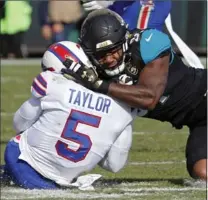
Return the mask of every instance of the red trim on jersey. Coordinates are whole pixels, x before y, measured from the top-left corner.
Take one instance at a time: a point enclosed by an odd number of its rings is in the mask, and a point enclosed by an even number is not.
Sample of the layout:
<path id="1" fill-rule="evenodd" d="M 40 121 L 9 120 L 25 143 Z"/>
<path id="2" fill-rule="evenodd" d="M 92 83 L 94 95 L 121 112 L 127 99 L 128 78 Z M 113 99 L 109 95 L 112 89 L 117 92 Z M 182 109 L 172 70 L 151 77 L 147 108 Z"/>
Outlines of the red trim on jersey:
<path id="1" fill-rule="evenodd" d="M 141 15 L 141 19 L 140 24 L 138 28 L 143 29 L 147 28 L 147 23 L 146 22 L 149 18 L 148 16 L 147 18 L 148 14 L 149 6 L 145 6 L 143 10 L 140 12 L 142 12 Z"/>
<path id="2" fill-rule="evenodd" d="M 152 0 L 144 0 L 142 6 L 140 10 L 139 17 L 137 23 L 137 28 L 140 29 L 144 29 L 148 28 L 149 19 L 152 11 L 154 8 L 154 1 Z"/>

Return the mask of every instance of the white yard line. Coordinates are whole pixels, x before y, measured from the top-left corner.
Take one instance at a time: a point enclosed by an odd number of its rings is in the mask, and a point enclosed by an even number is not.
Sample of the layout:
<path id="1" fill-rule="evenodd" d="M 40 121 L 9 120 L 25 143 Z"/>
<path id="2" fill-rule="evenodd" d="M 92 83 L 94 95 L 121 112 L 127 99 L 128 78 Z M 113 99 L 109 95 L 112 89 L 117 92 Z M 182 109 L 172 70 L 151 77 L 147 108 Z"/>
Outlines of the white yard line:
<path id="1" fill-rule="evenodd" d="M 153 161 L 147 162 L 130 162 L 129 165 L 135 165 L 133 166 L 138 165 L 162 165 L 173 164 L 177 164 L 184 163 L 187 161 L 183 160 L 181 161 L 157 161 L 151 162 Z"/>
<path id="2" fill-rule="evenodd" d="M 14 113 L 1 112 L 1 117 L 10 117 L 14 115 Z"/>
<path id="3" fill-rule="evenodd" d="M 168 193 L 171 192 L 178 192 L 199 191 L 206 191 L 206 188 L 202 188 L 184 187 L 180 188 L 168 187 L 145 187 L 133 189 L 131 188 L 131 184 L 128 184 L 129 188 L 119 188 L 119 189 L 121 193 L 115 193 L 112 191 L 116 188 L 108 189 L 107 192 L 109 193 L 100 193 L 96 193 L 96 189 L 93 193 L 89 192 L 75 192 L 72 190 L 54 190 L 56 191 L 50 190 L 44 190 L 44 192 L 40 190 L 26 190 L 19 188 L 6 187 L 2 188 L 1 193 L 1 199 L 27 199 L 42 198 L 40 199 L 49 198 L 54 198 L 75 199 L 95 199 L 99 198 L 104 199 L 118 199 L 132 197 L 144 196 L 151 195 L 155 192 L 158 194 L 166 192 Z"/>
<path id="4" fill-rule="evenodd" d="M 140 131 L 142 132 L 139 131 L 135 131 L 134 130 L 133 135 L 141 135 L 148 134 L 159 133 L 157 132 L 152 132 L 151 131 L 145 132 Z M 187 134 L 187 132 L 183 131 L 185 132 L 181 131 L 174 131 L 174 128 L 173 131 L 169 132 L 162 132 L 162 134 Z"/>
<path id="5" fill-rule="evenodd" d="M 205 188 L 201 188 L 187 187 L 178 188 L 170 187 L 151 187 L 153 188 L 149 187 L 151 188 L 147 187 L 149 188 L 139 188 L 133 189 L 127 188 L 123 188 L 120 190 L 127 192 L 175 192 L 180 191 L 178 192 L 193 191 L 206 191 L 206 186 Z"/>
<path id="6" fill-rule="evenodd" d="M 13 94 L 12 98 L 19 99 L 24 99 L 30 97 L 30 96 L 29 92 L 28 94 L 24 93 L 26 94 Z"/>
<path id="7" fill-rule="evenodd" d="M 41 59 L 39 58 L 35 58 L 37 59 L 12 59 L 14 60 L 10 59 L 2 59 L 1 62 L 1 67 L 8 66 L 21 66 L 19 67 L 24 66 L 33 66 L 37 65 L 36 66 L 41 64 Z"/>
<path id="8" fill-rule="evenodd" d="M 41 64 L 41 60 L 42 59 L 38 58 L 33 59 L 29 58 L 27 59 L 2 59 L 1 62 L 1 67 L 8 66 L 32 66 L 36 65 L 36 66 Z M 206 57 L 200 57 L 201 62 L 205 65 L 206 63 Z"/>
<path id="9" fill-rule="evenodd" d="M 29 97 L 30 96 L 29 93 L 27 94 L 14 94 L 14 98 L 19 99 L 24 99 Z"/>
<path id="10" fill-rule="evenodd" d="M 1 79 L 1 84 L 10 83 L 11 82 L 20 83 L 24 83 L 24 79 L 16 77 L 8 76 L 1 76 L 0 81 Z"/>
<path id="11" fill-rule="evenodd" d="M 123 196 L 122 194 L 112 193 L 111 194 L 99 193 L 79 192 L 74 192 L 71 190 L 56 190 L 54 191 L 44 190 L 44 192 L 40 190 L 26 190 L 18 188 L 12 188 L 6 187 L 8 188 L 4 188 L 1 192 L 1 199 L 23 199 L 42 198 L 40 199 L 47 198 L 56 198 L 82 199 L 89 199 L 102 198 L 109 199 L 107 198 L 114 199 L 118 199 L 122 197 Z"/>

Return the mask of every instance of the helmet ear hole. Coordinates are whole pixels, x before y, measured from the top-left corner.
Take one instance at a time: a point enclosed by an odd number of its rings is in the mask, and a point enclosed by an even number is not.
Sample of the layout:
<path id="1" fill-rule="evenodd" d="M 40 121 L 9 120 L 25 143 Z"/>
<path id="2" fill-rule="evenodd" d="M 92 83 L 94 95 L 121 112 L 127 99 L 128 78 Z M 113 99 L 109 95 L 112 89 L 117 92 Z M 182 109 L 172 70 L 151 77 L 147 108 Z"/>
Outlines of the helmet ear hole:
<path id="1" fill-rule="evenodd" d="M 42 71 L 47 71 L 47 68 L 41 61 L 41 65 Z"/>
<path id="2" fill-rule="evenodd" d="M 54 72 L 56 70 L 52 67 L 47 67 L 42 63 L 41 62 L 41 67 L 43 72 L 48 71 Z"/>

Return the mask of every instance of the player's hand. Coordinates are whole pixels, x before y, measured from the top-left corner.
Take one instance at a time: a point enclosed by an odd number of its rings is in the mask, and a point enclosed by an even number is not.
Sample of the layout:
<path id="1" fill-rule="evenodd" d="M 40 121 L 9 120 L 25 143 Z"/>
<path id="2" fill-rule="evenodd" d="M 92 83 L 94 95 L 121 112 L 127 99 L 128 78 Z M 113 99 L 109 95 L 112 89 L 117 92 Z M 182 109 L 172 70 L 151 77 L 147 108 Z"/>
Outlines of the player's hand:
<path id="1" fill-rule="evenodd" d="M 85 11 L 91 11 L 99 9 L 102 9 L 103 8 L 99 3 L 98 1 L 83 1 L 83 4 L 82 5 Z"/>
<path id="2" fill-rule="evenodd" d="M 70 59 L 66 59 L 63 63 L 66 68 L 64 68 L 61 70 L 65 77 L 69 78 L 70 79 L 72 77 L 82 84 L 86 87 L 90 89 L 92 89 L 92 87 L 95 82 L 98 78 L 98 75 L 96 71 L 93 67 L 88 67 L 83 64 L 84 63 L 78 62 L 74 62 L 74 61 Z"/>
<path id="3" fill-rule="evenodd" d="M 83 4 L 82 5 L 85 11 L 91 11 L 99 9 L 107 8 L 108 6 L 112 5 L 114 1 L 100 1 L 86 0 L 82 0 Z"/>
<path id="4" fill-rule="evenodd" d="M 110 83 L 107 82 L 98 78 L 98 75 L 95 68 L 91 66 L 90 67 L 86 66 L 82 63 L 78 63 L 73 61 L 69 59 L 66 59 L 63 63 L 66 67 L 61 70 L 65 77 L 69 79 L 74 79 L 87 88 L 101 93 L 106 94 L 108 93 L 108 88 Z"/>

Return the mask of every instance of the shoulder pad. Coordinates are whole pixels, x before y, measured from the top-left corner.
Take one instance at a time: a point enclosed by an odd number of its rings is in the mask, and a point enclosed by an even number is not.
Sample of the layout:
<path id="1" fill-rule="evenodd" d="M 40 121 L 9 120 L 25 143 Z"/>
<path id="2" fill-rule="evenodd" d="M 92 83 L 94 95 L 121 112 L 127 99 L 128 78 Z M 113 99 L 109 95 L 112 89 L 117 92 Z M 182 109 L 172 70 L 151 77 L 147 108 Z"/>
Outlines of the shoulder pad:
<path id="1" fill-rule="evenodd" d="M 33 79 L 33 82 L 31 88 L 31 92 L 32 96 L 37 97 L 35 98 L 40 98 L 44 96 L 46 96 L 47 92 L 47 89 L 50 75 L 49 74 L 53 72 L 45 71 L 47 72 L 42 72 Z"/>
<path id="2" fill-rule="evenodd" d="M 141 56 L 145 64 L 146 64 L 152 61 L 157 58 L 160 54 L 167 50 L 171 48 L 171 42 L 167 34 L 164 33 L 155 29 L 147 29 L 149 30 L 145 30 L 142 34 L 140 42 L 140 48 Z"/>

